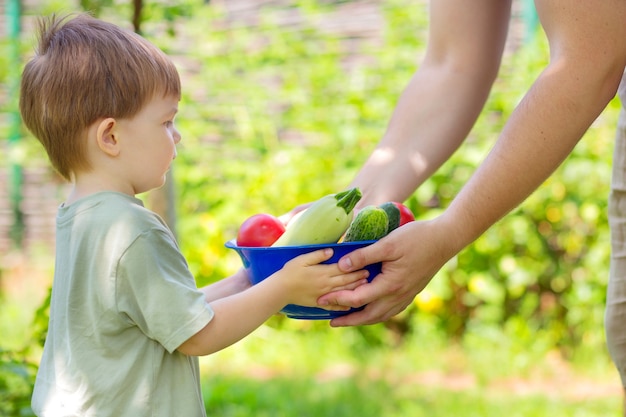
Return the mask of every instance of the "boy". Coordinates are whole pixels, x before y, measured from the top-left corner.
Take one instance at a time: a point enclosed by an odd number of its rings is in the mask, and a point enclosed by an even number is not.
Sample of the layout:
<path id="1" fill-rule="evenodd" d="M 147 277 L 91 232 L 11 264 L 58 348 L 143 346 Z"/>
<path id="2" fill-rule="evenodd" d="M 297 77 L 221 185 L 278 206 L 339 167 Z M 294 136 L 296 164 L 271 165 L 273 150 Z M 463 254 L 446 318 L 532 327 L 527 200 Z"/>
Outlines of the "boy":
<path id="1" fill-rule="evenodd" d="M 26 125 L 42 143 L 54 168 L 73 185 L 68 198 L 59 208 L 57 218 L 57 249 L 48 334 L 31 402 L 38 416 L 182 416 L 189 417 L 206 415 L 200 388 L 197 355 L 206 355 L 226 347 L 244 337 L 289 303 L 315 306 L 318 296 L 339 289 L 350 289 L 365 282 L 366 270 L 342 275 L 336 265 L 319 264 L 333 255 L 331 250 L 320 250 L 295 259 L 262 283 L 251 287 L 243 269 L 231 277 L 199 290 L 170 231 L 157 215 L 144 208 L 135 195 L 162 186 L 181 137 L 174 124 L 180 93 L 180 79 L 175 67 L 162 51 L 135 34 L 85 15 L 40 20 L 38 51 L 24 69 L 19 106 Z"/>

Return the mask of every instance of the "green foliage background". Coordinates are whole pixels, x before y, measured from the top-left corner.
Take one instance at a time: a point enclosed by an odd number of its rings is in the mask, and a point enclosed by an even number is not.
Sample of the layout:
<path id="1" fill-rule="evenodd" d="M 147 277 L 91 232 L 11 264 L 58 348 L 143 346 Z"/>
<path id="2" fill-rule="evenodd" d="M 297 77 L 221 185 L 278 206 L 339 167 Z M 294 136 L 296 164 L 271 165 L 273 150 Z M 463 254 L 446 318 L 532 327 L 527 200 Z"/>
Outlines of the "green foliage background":
<path id="1" fill-rule="evenodd" d="M 342 37 L 322 24 L 344 2 L 295 1 L 292 8 L 263 7 L 252 23 L 231 21 L 218 3 L 214 5 L 195 0 L 185 0 L 173 6 L 148 3 L 142 34 L 171 54 L 181 70 L 184 93 L 177 122 L 183 137 L 175 167 L 177 230 L 182 249 L 200 285 L 221 279 L 241 266 L 239 258 L 223 246 L 246 217 L 259 212 L 281 214 L 300 204 L 345 188 L 383 134 L 398 97 L 424 52 L 427 25 L 426 4 L 397 0 L 381 1 L 384 23 L 381 39 L 374 41 Z M 619 102 L 614 100 L 555 174 L 525 202 L 449 263 L 408 309 L 389 323 L 352 329 L 351 347 L 356 350 L 399 344 L 418 329 L 429 328 L 471 348 L 489 341 L 505 347 L 514 343 L 526 351 L 545 352 L 557 348 L 570 359 L 604 350 L 603 315 L 609 260 L 609 236 L 606 213 L 610 179 L 611 154 Z M 514 107 L 547 61 L 549 52 L 540 33 L 535 40 L 505 57 L 501 72 L 485 110 L 467 141 L 443 167 L 405 202 L 421 220 L 434 216 L 446 207 L 490 149 Z M 33 365 L 0 350 L 0 392 L 17 392 L 7 384 L 32 383 Z M 33 140 L 26 140 L 20 153 L 23 164 L 46 164 Z M 101 18 L 115 21 L 130 11 L 127 5 L 113 9 L 110 2 L 102 2 Z M 267 325 L 289 331 L 302 330 L 303 323 L 276 316 Z M 327 323 L 306 323 L 307 331 L 327 332 Z M 45 305 L 37 315 L 38 325 L 46 321 Z M 285 23 L 288 11 L 298 24 Z M 7 73 L 0 68 L 3 83 Z M 0 408 L 9 402 L 0 398 Z"/>
<path id="2" fill-rule="evenodd" d="M 346 67 L 345 39 L 320 28 L 319 21 L 339 6 L 335 4 L 300 1 L 298 7 L 299 25 L 287 29 L 281 22 L 282 10 L 267 8 L 259 17 L 258 25 L 219 25 L 225 18 L 217 7 L 194 10 L 193 18 L 175 27 L 176 37 L 156 40 L 165 50 L 176 55 L 181 41 L 192 38 L 185 53 L 193 58 L 185 77 L 185 91 L 179 122 L 184 138 L 175 173 L 178 190 L 179 233 L 183 248 L 201 284 L 221 278 L 239 265 L 239 259 L 223 247 L 223 242 L 234 237 L 241 220 L 259 211 L 281 214 L 297 205 L 344 188 L 382 135 L 401 90 L 410 77 L 425 47 L 426 7 L 407 7 L 403 0 L 384 2 L 384 34 L 380 43 L 363 43 L 358 52 L 366 64 Z M 411 329 L 423 319 L 433 320 L 452 337 L 462 337 L 467 331 L 489 334 L 490 328 L 502 328 L 509 336 L 558 347 L 570 355 L 581 345 L 603 347 L 602 322 L 609 257 L 606 203 L 609 188 L 612 141 L 619 103 L 615 101 L 602 115 L 561 168 L 523 204 L 462 253 L 438 275 L 416 303 L 397 319 Z M 489 150 L 510 113 L 547 60 L 548 52 L 542 36 L 507 57 L 486 109 L 466 143 L 440 171 L 415 192 L 407 202 L 420 219 L 434 216 L 448 204 Z M 386 340 L 384 326 L 360 331 L 369 342 Z"/>

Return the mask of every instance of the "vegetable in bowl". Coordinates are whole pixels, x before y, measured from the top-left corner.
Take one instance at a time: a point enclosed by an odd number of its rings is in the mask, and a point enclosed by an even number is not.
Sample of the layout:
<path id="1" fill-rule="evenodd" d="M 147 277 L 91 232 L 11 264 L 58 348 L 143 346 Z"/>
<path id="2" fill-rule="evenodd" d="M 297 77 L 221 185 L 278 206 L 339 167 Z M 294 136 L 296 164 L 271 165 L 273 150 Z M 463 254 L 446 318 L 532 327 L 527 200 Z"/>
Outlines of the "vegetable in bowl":
<path id="1" fill-rule="evenodd" d="M 297 256 L 320 249 L 329 247 L 333 249 L 333 256 L 323 263 L 336 263 L 344 255 L 354 250 L 375 243 L 370 241 L 291 246 L 249 247 L 238 246 L 235 240 L 227 241 L 225 246 L 236 251 L 240 257 L 253 285 L 257 284 L 265 279 L 283 267 L 289 261 Z M 320 320 L 338 317 L 360 310 L 364 307 L 354 308 L 347 311 L 332 311 L 321 308 L 301 306 L 290 304 L 280 311 L 288 317 L 294 319 Z M 366 267 L 369 273 L 368 282 L 372 280 L 381 270 L 382 263 L 377 263 Z"/>

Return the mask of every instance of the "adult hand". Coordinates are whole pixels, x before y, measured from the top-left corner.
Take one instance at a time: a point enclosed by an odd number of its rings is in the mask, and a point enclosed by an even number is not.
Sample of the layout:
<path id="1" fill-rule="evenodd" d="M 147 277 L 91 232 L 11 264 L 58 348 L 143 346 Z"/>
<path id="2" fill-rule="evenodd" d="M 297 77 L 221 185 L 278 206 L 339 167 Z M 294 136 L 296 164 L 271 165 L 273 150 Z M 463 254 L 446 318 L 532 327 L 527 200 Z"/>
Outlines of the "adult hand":
<path id="1" fill-rule="evenodd" d="M 334 319 L 329 323 L 334 327 L 372 324 L 385 321 L 404 310 L 413 300 L 416 294 L 423 290 L 435 274 L 456 252 L 453 237 L 445 232 L 445 228 L 439 227 L 436 220 L 430 221 L 415 221 L 402 226 L 372 245 L 356 250 L 340 259 L 339 264 L 340 269 L 347 272 L 361 269 L 370 264 L 382 262 L 382 271 L 370 283 L 362 285 L 353 290 L 333 292 L 320 297 L 318 302 L 321 306 L 333 304 L 354 307 L 358 307 L 367 304 L 364 310 Z"/>

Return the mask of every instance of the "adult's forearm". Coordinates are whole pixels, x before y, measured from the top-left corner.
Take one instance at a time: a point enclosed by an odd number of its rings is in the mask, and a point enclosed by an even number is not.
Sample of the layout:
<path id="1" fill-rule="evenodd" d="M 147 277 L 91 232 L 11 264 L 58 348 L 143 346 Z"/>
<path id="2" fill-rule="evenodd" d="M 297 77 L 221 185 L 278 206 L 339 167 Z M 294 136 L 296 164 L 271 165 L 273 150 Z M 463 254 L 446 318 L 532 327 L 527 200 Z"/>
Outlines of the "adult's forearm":
<path id="1" fill-rule="evenodd" d="M 402 95 L 383 138 L 353 181 L 350 187 L 359 186 L 364 193 L 360 205 L 377 204 L 387 201 L 404 201 L 425 180 L 442 165 L 459 146 L 467 135 L 481 110 L 488 95 L 491 82 L 476 84 L 475 79 L 470 73 L 459 73 L 453 68 L 434 66 L 424 66 L 416 73 Z"/>
<path id="2" fill-rule="evenodd" d="M 449 158 L 467 136 L 483 107 L 498 71 L 506 37 L 510 10 L 510 0 L 475 0 L 467 3 L 450 0 L 438 0 L 430 4 L 430 19 L 429 41 L 424 60 L 401 96 L 383 138 L 354 180 L 351 185 L 360 187 L 364 194 L 359 206 L 378 204 L 389 200 L 403 201 Z"/>
<path id="3" fill-rule="evenodd" d="M 619 71 L 609 68 L 605 71 L 568 63 L 557 60 L 543 72 L 510 118 L 494 148 L 445 213 L 443 219 L 453 225 L 451 229 L 456 231 L 458 250 L 473 241 L 488 228 L 520 203 L 546 180 L 572 150 L 584 133 L 614 95 L 619 83 Z"/>

